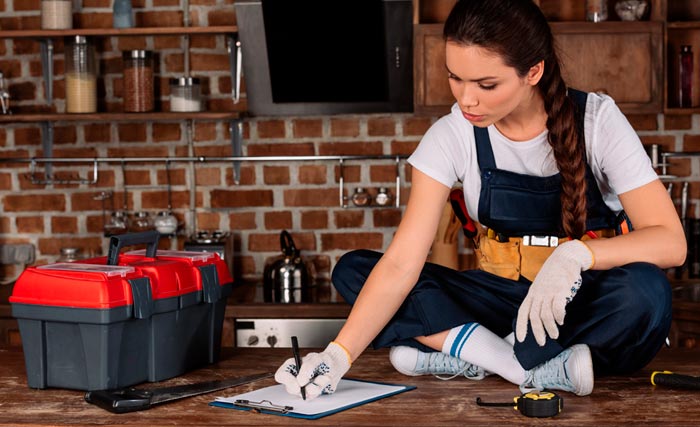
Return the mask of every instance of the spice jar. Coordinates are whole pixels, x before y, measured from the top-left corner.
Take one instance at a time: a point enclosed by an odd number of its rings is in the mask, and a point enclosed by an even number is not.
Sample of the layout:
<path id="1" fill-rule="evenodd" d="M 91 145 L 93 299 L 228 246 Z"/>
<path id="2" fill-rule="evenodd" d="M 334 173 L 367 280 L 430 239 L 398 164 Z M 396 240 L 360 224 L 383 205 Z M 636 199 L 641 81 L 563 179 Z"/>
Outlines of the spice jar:
<path id="1" fill-rule="evenodd" d="M 170 110 L 174 112 L 194 112 L 201 111 L 201 90 L 200 79 L 190 77 L 170 78 Z"/>
<path id="2" fill-rule="evenodd" d="M 157 214 L 153 222 L 155 229 L 161 234 L 167 235 L 174 233 L 177 229 L 178 225 L 178 221 L 171 211 L 162 211 Z"/>
<path id="3" fill-rule="evenodd" d="M 41 29 L 72 29 L 72 0 L 41 0 Z"/>
<path id="4" fill-rule="evenodd" d="M 608 15 L 607 0 L 586 0 L 586 20 L 593 22 L 600 22 L 608 20 Z"/>
<path id="5" fill-rule="evenodd" d="M 97 96 L 96 91 L 97 73 L 96 69 L 97 65 L 94 46 L 83 36 L 75 36 L 70 39 L 67 44 L 65 57 L 66 63 L 66 73 L 65 77 L 66 93 L 66 112 L 71 113 L 92 113 L 97 111 Z"/>
<path id="6" fill-rule="evenodd" d="M 64 247 L 60 249 L 60 255 L 56 262 L 75 262 L 83 259 L 82 252 L 81 248 L 71 247 Z"/>
<path id="7" fill-rule="evenodd" d="M 375 203 L 380 206 L 386 206 L 390 204 L 391 202 L 391 196 L 388 192 L 387 188 L 384 187 L 380 187 L 375 197 Z"/>
<path id="8" fill-rule="evenodd" d="M 144 211 L 140 211 L 135 213 L 133 218 L 129 225 L 129 230 L 132 232 L 139 232 L 146 231 L 154 229 L 154 225 L 152 220 L 148 213 Z"/>
<path id="9" fill-rule="evenodd" d="M 352 196 L 352 201 L 355 206 L 363 207 L 369 205 L 371 200 L 370 196 L 363 187 L 357 187 L 354 194 Z"/>
<path id="10" fill-rule="evenodd" d="M 153 56 L 151 51 L 141 50 L 132 50 L 123 52 L 124 71 L 123 69 L 123 93 L 124 111 L 129 112 L 146 112 L 154 110 L 154 87 Z"/>

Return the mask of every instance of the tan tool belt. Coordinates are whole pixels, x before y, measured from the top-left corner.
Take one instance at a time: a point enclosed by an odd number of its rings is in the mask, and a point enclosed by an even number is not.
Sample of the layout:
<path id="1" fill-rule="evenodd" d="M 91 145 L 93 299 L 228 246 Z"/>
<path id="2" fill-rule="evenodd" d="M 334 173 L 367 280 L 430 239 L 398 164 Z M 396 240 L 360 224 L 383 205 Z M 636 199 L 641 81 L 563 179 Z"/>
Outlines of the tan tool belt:
<path id="1" fill-rule="evenodd" d="M 480 269 L 511 280 L 518 280 L 521 275 L 532 282 L 545 261 L 558 245 L 570 238 L 559 238 L 555 236 L 536 236 L 510 237 L 505 241 L 499 241 L 495 233 L 490 229 L 480 233 L 475 239 L 475 252 L 478 264 Z M 614 229 L 594 231 L 598 237 L 611 237 L 615 235 Z M 586 240 L 591 238 L 585 234 L 580 240 Z"/>

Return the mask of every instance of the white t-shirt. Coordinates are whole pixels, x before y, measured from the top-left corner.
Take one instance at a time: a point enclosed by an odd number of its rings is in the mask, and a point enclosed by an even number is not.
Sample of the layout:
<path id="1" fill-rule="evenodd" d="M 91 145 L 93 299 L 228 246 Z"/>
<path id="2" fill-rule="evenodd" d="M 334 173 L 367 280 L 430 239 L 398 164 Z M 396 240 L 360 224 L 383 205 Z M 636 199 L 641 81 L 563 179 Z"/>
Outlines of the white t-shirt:
<path id="1" fill-rule="evenodd" d="M 612 99 L 607 95 L 590 93 L 587 100 L 585 119 L 585 144 L 588 163 L 595 177 L 604 200 L 610 209 L 617 214 L 622 210 L 618 195 L 642 186 L 658 178 L 649 158 L 636 133 Z M 481 186 L 480 170 L 478 164 L 473 126 L 463 116 L 456 103 L 449 114 L 439 119 L 426 133 L 415 151 L 407 160 L 412 166 L 448 187 L 452 187 L 458 181 L 462 182 L 467 208 L 471 217 L 478 221 L 478 203 Z M 488 131 L 497 168 L 523 174 L 544 177 L 556 174 L 558 170 L 547 137 L 547 131 L 528 141 L 512 141 L 500 133 L 495 126 L 490 125 Z"/>

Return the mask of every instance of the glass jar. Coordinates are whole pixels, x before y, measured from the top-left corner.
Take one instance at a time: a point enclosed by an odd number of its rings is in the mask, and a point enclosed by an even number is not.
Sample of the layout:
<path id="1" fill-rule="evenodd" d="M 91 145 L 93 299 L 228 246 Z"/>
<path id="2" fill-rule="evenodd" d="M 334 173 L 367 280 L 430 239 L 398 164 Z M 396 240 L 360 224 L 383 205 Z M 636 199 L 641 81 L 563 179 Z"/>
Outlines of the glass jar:
<path id="1" fill-rule="evenodd" d="M 88 41 L 86 37 L 82 36 L 74 36 L 69 39 L 66 46 L 65 57 L 66 64 L 65 83 L 66 112 L 71 113 L 93 113 L 97 111 L 97 94 L 96 90 L 97 76 L 97 64 L 94 45 Z"/>
<path id="2" fill-rule="evenodd" d="M 177 218 L 169 211 L 162 211 L 157 214 L 153 222 L 155 229 L 161 234 L 166 234 L 164 235 L 173 234 L 177 230 L 178 224 Z"/>
<path id="3" fill-rule="evenodd" d="M 124 64 L 123 75 L 123 92 L 124 111 L 129 112 L 148 112 L 154 110 L 154 84 L 153 61 L 153 55 L 151 51 L 143 50 L 132 50 L 123 52 L 123 60 Z"/>
<path id="4" fill-rule="evenodd" d="M 391 196 L 388 192 L 387 188 L 383 187 L 380 187 L 375 197 L 375 203 L 380 206 L 386 206 L 390 204 L 392 199 Z"/>
<path id="5" fill-rule="evenodd" d="M 41 0 L 41 29 L 71 29 L 73 24 L 72 19 L 72 0 Z"/>
<path id="6" fill-rule="evenodd" d="M 134 232 L 139 232 L 151 230 L 155 227 L 152 220 L 147 211 L 140 211 L 135 213 L 130 225 L 129 231 Z"/>
<path id="7" fill-rule="evenodd" d="M 131 0 L 114 0 L 113 7 L 113 28 L 127 28 L 134 27 L 134 22 L 133 9 Z"/>
<path id="8" fill-rule="evenodd" d="M 693 56 L 692 47 L 688 45 L 682 45 L 679 56 L 679 94 L 678 105 L 682 108 L 688 108 L 692 107 L 693 75 Z"/>
<path id="9" fill-rule="evenodd" d="M 586 20 L 593 22 L 600 22 L 608 20 L 608 13 L 607 0 L 586 0 Z"/>
<path id="10" fill-rule="evenodd" d="M 352 201 L 355 206 L 361 207 L 368 206 L 371 200 L 370 196 L 363 187 L 357 187 L 354 194 L 352 196 Z"/>
<path id="11" fill-rule="evenodd" d="M 194 112 L 201 111 L 201 90 L 200 79 L 190 77 L 170 78 L 170 110 L 174 112 Z"/>
<path id="12" fill-rule="evenodd" d="M 83 259 L 82 252 L 81 248 L 71 247 L 60 248 L 60 255 L 56 262 L 74 262 Z"/>

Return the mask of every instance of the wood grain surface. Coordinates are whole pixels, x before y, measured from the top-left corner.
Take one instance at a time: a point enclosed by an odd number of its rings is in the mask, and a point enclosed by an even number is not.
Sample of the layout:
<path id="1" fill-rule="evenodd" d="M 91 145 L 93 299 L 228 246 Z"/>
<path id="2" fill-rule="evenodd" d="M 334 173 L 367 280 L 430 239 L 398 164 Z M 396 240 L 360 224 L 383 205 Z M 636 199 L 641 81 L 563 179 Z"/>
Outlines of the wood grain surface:
<path id="1" fill-rule="evenodd" d="M 22 351 L 16 347 L 0 347 L 0 426 L 92 425 L 109 426 L 169 426 L 176 425 L 199 426 L 253 426 L 304 425 L 381 426 L 523 425 L 594 426 L 627 424 L 638 425 L 696 425 L 700 420 L 700 391 L 680 391 L 651 386 L 649 379 L 652 370 L 669 370 L 688 375 L 700 375 L 700 349 L 664 349 L 648 367 L 633 376 L 598 378 L 592 396 L 577 397 L 568 393 L 559 393 L 564 399 L 564 411 L 554 419 L 527 418 L 510 408 L 486 408 L 477 406 L 475 400 L 478 395 L 485 401 L 509 401 L 519 393 L 517 387 L 495 376 L 479 381 L 458 378 L 448 381 L 442 381 L 431 376 L 405 377 L 391 367 L 386 350 L 368 350 L 352 367 L 348 377 L 416 385 L 417 389 L 317 420 L 311 421 L 212 407 L 207 404 L 217 395 L 233 395 L 274 384 L 274 379 L 268 379 L 218 392 L 159 405 L 145 411 L 126 414 L 113 414 L 85 402 L 81 391 L 52 389 L 36 390 L 27 387 Z M 139 389 L 239 376 L 266 371 L 274 371 L 290 354 L 289 349 L 226 349 L 219 363 L 161 383 L 139 385 Z"/>

